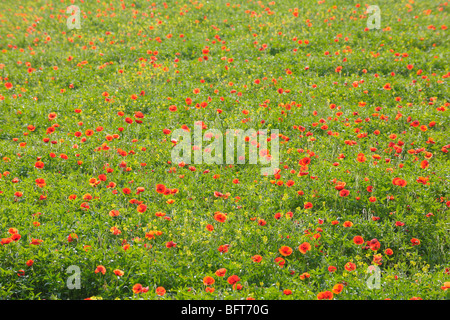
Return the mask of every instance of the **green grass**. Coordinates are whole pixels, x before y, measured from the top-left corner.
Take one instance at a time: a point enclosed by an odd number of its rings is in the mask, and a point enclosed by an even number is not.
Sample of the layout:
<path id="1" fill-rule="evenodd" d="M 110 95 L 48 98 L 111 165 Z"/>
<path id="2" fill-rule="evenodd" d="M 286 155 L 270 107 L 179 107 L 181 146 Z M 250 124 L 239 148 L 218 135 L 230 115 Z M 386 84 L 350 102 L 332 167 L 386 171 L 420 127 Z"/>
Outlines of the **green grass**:
<path id="1" fill-rule="evenodd" d="M 142 0 L 127 1 L 123 9 L 120 1 L 73 1 L 82 10 L 81 29 L 69 29 L 66 24 L 69 1 L 5 0 L 0 5 L 0 238 L 6 240 L 0 247 L 0 299 L 138 299 L 316 299 L 320 292 L 331 291 L 336 284 L 345 283 L 342 293 L 334 293 L 333 299 L 444 299 L 449 295 L 441 287 L 449 281 L 450 171 L 448 60 L 448 5 L 439 1 L 377 1 L 381 11 L 381 29 L 367 30 L 366 3 L 354 1 L 280 1 L 270 2 L 184 1 L 162 3 Z M 175 130 L 186 124 L 193 132 L 195 121 L 203 121 L 209 129 L 277 129 L 287 141 L 280 139 L 280 177 L 260 175 L 261 165 L 220 165 L 190 164 L 183 167 L 171 162 L 172 144 L 163 129 Z M 370 290 L 366 282 L 374 254 L 382 254 L 381 289 Z M 81 273 L 81 289 L 67 288 L 68 266 L 79 266 Z M 377 252 L 352 243 L 358 234 L 368 241 L 377 238 L 381 245 Z M 206 293 L 202 279 L 207 276 L 215 277 L 214 293 Z M 341 198 L 335 187 L 337 181 L 345 182 L 350 196 Z M 154 190 L 158 183 L 179 192 L 164 196 Z M 16 228 L 21 238 L 6 244 L 10 228 Z M 240 291 L 225 280 L 232 275 L 239 276 Z M 132 288 L 139 282 L 150 291 L 135 295 Z M 283 246 L 290 246 L 294 253 L 284 258 L 278 251 Z M 214 221 L 214 212 L 228 213 L 226 222 Z M 108 179 L 93 187 L 88 182 L 102 174 Z M 132 200 L 142 201 L 148 209 L 140 214 Z M 149 230 L 162 231 L 154 240 L 144 238 Z M 305 255 L 297 249 L 304 241 L 312 245 Z M 300 168 L 299 161 L 307 156 L 312 159 L 307 168 Z M 405 187 L 393 185 L 392 180 L 398 177 L 408 182 Z M 219 268 L 228 269 L 224 279 L 214 274 Z M 344 267 L 351 260 L 358 268 L 347 272 Z M 143 123 L 135 123 L 137 111 L 144 113 Z M 273 261 L 280 256 L 286 260 L 282 268 Z M 43 169 L 34 168 L 39 156 L 45 165 Z M 106 268 L 106 274 L 94 273 L 99 264 Z M 165 296 L 157 296 L 156 287 L 165 287 Z M 35 180 L 44 178 L 47 186 L 39 188 Z M 227 199 L 214 197 L 214 191 L 229 195 Z M 122 232 L 118 236 L 109 232 L 114 225 Z M 357 162 L 357 154 L 364 153 L 366 162 Z M 208 60 L 202 60 L 204 48 L 209 47 Z M 252 262 L 253 255 L 262 255 L 261 263 Z M 67 237 L 74 232 L 79 240 L 69 242 Z M 228 252 L 220 253 L 219 246 L 229 244 Z M 44 240 L 40 245 L 31 245 L 32 238 Z M 428 184 L 417 183 L 420 176 L 428 178 Z M 116 218 L 108 214 L 112 209 L 120 210 Z M 121 269 L 125 274 L 119 278 L 112 271 Z M 427 158 L 430 166 L 422 169 L 421 162 Z M 419 239 L 421 244 L 412 246 L 411 238 Z M 168 241 L 175 241 L 176 247 L 166 248 Z M 353 227 L 343 227 L 344 221 L 352 221 Z M 333 274 L 327 270 L 330 265 L 338 267 Z M 110 141 L 105 138 L 116 133 L 119 137 Z M 314 205 L 310 210 L 303 207 L 308 201 Z M 132 191 L 127 196 L 121 191 L 126 187 Z M 91 200 L 82 200 L 85 194 L 93 195 Z M 384 254 L 387 248 L 394 250 L 391 256 Z M 171 105 L 177 106 L 177 112 L 168 111 Z M 88 129 L 94 130 L 93 136 L 85 136 Z M 137 187 L 143 187 L 145 191 L 136 195 Z M 106 143 L 110 150 L 97 150 Z M 53 134 L 46 131 L 57 123 Z M 52 121 L 47 117 L 52 113 L 58 116 Z M 194 107 L 207 101 L 206 108 Z M 287 188 L 288 179 L 296 184 Z M 299 278 L 306 271 L 310 278 Z M 124 240 L 131 246 L 125 251 Z M 388 82 L 393 89 L 383 89 Z M 263 218 L 267 225 L 257 224 Z"/>

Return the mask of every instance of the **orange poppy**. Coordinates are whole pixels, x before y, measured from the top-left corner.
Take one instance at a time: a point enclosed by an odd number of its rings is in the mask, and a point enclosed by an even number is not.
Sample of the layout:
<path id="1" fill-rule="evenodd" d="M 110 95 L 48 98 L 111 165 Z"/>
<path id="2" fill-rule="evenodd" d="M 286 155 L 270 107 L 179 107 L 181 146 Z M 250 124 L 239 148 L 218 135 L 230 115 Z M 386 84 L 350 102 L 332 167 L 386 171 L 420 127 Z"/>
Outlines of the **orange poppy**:
<path id="1" fill-rule="evenodd" d="M 255 255 L 252 257 L 252 261 L 258 263 L 262 261 L 262 256 L 259 255 Z"/>
<path id="2" fill-rule="evenodd" d="M 353 238 L 353 242 L 358 245 L 362 244 L 364 243 L 364 239 L 360 236 L 356 236 Z"/>
<path id="3" fill-rule="evenodd" d="M 225 268 L 221 268 L 219 269 L 215 272 L 216 276 L 220 277 L 224 277 L 227 271 Z"/>
<path id="4" fill-rule="evenodd" d="M 203 278 L 203 283 L 208 286 L 214 284 L 215 282 L 214 278 L 211 277 L 211 276 L 207 276 Z"/>
<path id="5" fill-rule="evenodd" d="M 95 270 L 95 273 L 100 273 L 104 274 L 106 273 L 106 269 L 103 265 L 99 265 Z"/>
<path id="6" fill-rule="evenodd" d="M 160 296 L 164 296 L 166 292 L 165 288 L 160 286 L 161 287 L 157 287 L 156 290 L 156 294 Z"/>
<path id="7" fill-rule="evenodd" d="M 284 256 L 288 256 L 292 254 L 293 250 L 288 246 L 282 246 L 279 250 L 280 254 Z"/>
<path id="8" fill-rule="evenodd" d="M 222 223 L 226 221 L 227 217 L 226 214 L 220 212 L 216 212 L 214 216 L 214 219 L 217 221 Z"/>
<path id="9" fill-rule="evenodd" d="M 240 281 L 240 279 L 237 275 L 233 275 L 229 277 L 228 276 L 227 282 L 231 285 L 233 285 Z"/>
<path id="10" fill-rule="evenodd" d="M 307 251 L 311 250 L 311 245 L 307 242 L 302 243 L 298 248 L 299 250 L 302 254 L 306 254 Z"/>
<path id="11" fill-rule="evenodd" d="M 156 187 L 156 192 L 161 194 L 165 194 L 164 193 L 166 190 L 166 186 L 162 184 L 157 184 Z"/>
<path id="12" fill-rule="evenodd" d="M 343 284 L 336 284 L 333 288 L 333 293 L 338 294 L 340 294 L 342 291 L 344 287 Z"/>

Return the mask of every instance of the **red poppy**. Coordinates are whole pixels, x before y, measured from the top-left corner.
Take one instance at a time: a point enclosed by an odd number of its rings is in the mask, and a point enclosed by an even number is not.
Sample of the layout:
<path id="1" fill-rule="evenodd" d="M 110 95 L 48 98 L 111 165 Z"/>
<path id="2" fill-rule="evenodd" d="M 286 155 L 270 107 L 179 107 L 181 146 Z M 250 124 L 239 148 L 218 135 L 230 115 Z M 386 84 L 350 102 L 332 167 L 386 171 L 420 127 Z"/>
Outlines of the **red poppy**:
<path id="1" fill-rule="evenodd" d="M 224 277 L 227 271 L 225 268 L 221 268 L 219 269 L 215 272 L 216 276 L 220 277 Z"/>
<path id="2" fill-rule="evenodd" d="M 354 271 L 356 268 L 356 264 L 352 263 L 353 262 L 349 262 L 345 265 L 345 269 L 348 271 Z"/>
<path id="3" fill-rule="evenodd" d="M 354 224 L 350 221 L 345 221 L 343 224 L 344 227 L 352 227 L 353 225 Z"/>
<path id="4" fill-rule="evenodd" d="M 288 256 L 292 254 L 293 250 L 288 246 L 282 246 L 279 250 L 280 254 L 284 256 Z"/>
<path id="5" fill-rule="evenodd" d="M 95 273 L 100 273 L 104 274 L 106 273 L 106 269 L 103 265 L 99 265 L 95 270 Z"/>
<path id="6" fill-rule="evenodd" d="M 38 169 L 42 169 L 44 167 L 44 163 L 40 161 L 38 161 L 35 163 L 35 167 Z"/>
<path id="7" fill-rule="evenodd" d="M 157 184 L 156 187 L 156 192 L 161 194 L 165 194 L 164 193 L 166 190 L 166 186 L 162 184 Z"/>
<path id="8" fill-rule="evenodd" d="M 344 285 L 342 284 L 336 284 L 333 288 L 333 293 L 338 294 L 340 294 L 342 291 L 344 287 Z"/>
<path id="9" fill-rule="evenodd" d="M 116 276 L 123 276 L 124 274 L 124 272 L 123 271 L 119 269 L 116 269 L 113 271 Z"/>
<path id="10" fill-rule="evenodd" d="M 138 283 L 134 285 L 132 289 L 133 293 L 138 294 L 148 292 L 149 288 L 148 287 L 144 288 L 141 284 Z"/>
<path id="11" fill-rule="evenodd" d="M 394 178 L 392 182 L 394 184 L 392 185 L 397 185 L 403 187 L 405 187 L 407 185 L 407 181 L 397 177 L 398 178 Z"/>
<path id="12" fill-rule="evenodd" d="M 262 256 L 258 255 L 254 255 L 252 258 L 252 261 L 256 263 L 258 263 L 262 261 Z"/>
<path id="13" fill-rule="evenodd" d="M 324 291 L 326 292 L 321 292 L 317 295 L 317 299 L 320 300 L 332 300 L 333 298 L 333 293 L 330 291 Z"/>
<path id="14" fill-rule="evenodd" d="M 353 238 L 353 242 L 358 245 L 362 244 L 364 243 L 364 239 L 360 236 L 356 236 Z"/>
<path id="15" fill-rule="evenodd" d="M 298 248 L 299 250 L 302 254 L 306 254 L 307 251 L 311 250 L 311 245 L 307 242 L 302 243 Z"/>
<path id="16" fill-rule="evenodd" d="M 377 251 L 380 247 L 381 246 L 380 242 L 376 239 L 372 239 L 369 243 L 370 249 L 374 251 Z"/>
<path id="17" fill-rule="evenodd" d="M 213 284 L 215 283 L 215 279 L 214 278 L 210 276 L 207 276 L 203 278 L 203 283 L 208 286 Z"/>
<path id="18" fill-rule="evenodd" d="M 161 287 L 157 287 L 156 290 L 156 294 L 160 296 L 164 296 L 166 292 L 165 288 L 160 286 Z"/>
<path id="19" fill-rule="evenodd" d="M 217 221 L 222 223 L 226 221 L 227 217 L 226 214 L 220 212 L 216 212 L 214 216 L 214 219 Z"/>
<path id="20" fill-rule="evenodd" d="M 237 275 L 233 275 L 229 277 L 228 277 L 227 281 L 230 285 L 234 285 L 236 283 L 240 281 L 240 279 Z"/>

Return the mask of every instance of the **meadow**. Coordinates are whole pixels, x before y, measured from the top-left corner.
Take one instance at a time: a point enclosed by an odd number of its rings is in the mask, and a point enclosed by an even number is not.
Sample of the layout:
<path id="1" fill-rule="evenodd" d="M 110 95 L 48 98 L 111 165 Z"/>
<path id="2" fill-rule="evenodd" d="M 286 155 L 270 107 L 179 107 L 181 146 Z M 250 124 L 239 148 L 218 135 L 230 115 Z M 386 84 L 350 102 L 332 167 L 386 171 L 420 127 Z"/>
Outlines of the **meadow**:
<path id="1" fill-rule="evenodd" d="M 443 0 L 358 1 L 316 0 L 291 1 L 171 0 L 95 0 L 3 0 L 0 7 L 0 300 L 41 299 L 196 299 L 381 300 L 450 299 L 450 130 L 448 2 Z M 247 136 L 246 163 L 202 163 L 173 161 L 172 150 L 180 140 L 171 133 L 179 129 L 192 133 L 197 125 L 211 139 L 210 128 L 225 133 L 227 129 L 256 130 Z M 261 174 L 262 165 L 249 163 L 250 143 L 258 148 L 258 154 L 271 158 L 271 149 L 260 145 L 276 137 L 259 134 L 261 130 L 278 130 L 280 163 L 272 174 Z M 379 13 L 379 29 L 370 23 Z M 378 6 L 379 12 L 367 11 L 372 4 Z M 66 10 L 75 5 L 79 11 Z M 192 150 L 199 150 L 192 140 Z"/>

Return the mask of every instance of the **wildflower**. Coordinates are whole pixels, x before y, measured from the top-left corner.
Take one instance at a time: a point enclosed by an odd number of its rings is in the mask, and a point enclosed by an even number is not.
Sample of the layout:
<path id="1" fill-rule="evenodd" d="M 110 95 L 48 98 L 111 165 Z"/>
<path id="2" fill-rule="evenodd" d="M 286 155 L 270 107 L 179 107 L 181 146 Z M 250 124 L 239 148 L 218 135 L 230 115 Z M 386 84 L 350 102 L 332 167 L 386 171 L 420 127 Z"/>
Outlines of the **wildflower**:
<path id="1" fill-rule="evenodd" d="M 284 256 L 288 256 L 292 254 L 293 249 L 287 246 L 282 246 L 279 250 L 280 254 Z"/>

